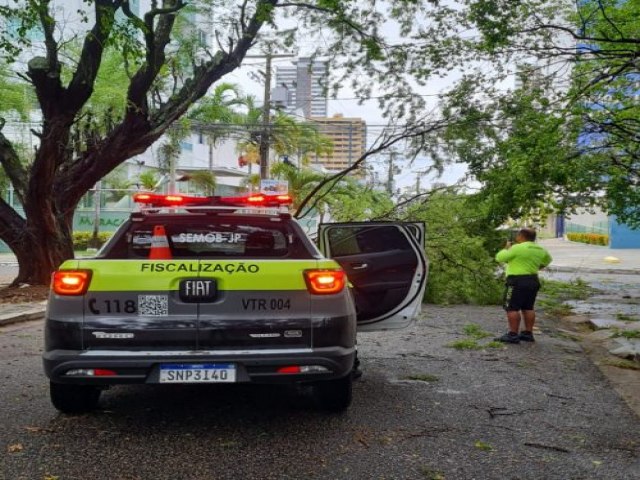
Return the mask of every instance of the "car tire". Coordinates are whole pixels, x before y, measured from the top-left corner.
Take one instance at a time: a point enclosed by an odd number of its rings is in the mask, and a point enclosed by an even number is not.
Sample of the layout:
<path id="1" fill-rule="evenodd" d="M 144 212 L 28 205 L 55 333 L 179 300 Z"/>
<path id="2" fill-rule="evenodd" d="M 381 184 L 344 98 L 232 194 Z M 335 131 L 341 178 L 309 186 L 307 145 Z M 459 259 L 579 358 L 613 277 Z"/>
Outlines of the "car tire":
<path id="1" fill-rule="evenodd" d="M 98 387 L 81 385 L 73 385 L 50 382 L 50 396 L 53 406 L 58 410 L 64 413 L 68 413 L 72 414 L 88 412 L 94 410 L 97 406 L 101 392 Z"/>
<path id="2" fill-rule="evenodd" d="M 320 382 L 314 385 L 316 399 L 322 409 L 331 412 L 342 412 L 347 410 L 352 401 L 352 391 L 353 379 L 351 372 L 346 376 L 339 379 Z"/>

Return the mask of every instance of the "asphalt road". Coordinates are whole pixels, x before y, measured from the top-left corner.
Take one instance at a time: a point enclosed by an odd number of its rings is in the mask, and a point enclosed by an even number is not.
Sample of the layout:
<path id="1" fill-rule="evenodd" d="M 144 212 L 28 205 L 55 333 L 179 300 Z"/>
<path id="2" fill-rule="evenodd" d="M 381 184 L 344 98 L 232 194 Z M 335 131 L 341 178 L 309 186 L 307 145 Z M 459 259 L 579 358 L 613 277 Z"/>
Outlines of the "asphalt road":
<path id="1" fill-rule="evenodd" d="M 416 326 L 400 332 L 361 335 L 361 356 L 365 373 L 356 386 L 354 406 L 344 415 L 329 415 L 315 411 L 310 397 L 279 388 L 155 387 L 117 387 L 105 393 L 98 413 L 74 417 L 59 414 L 49 405 L 47 383 L 41 371 L 42 322 L 34 322 L 0 329 L 0 443 L 3 449 L 0 479 L 95 479 L 448 479 L 640 479 L 640 422 L 575 343 L 554 333 L 551 324 L 544 325 L 537 343 L 474 351 L 458 351 L 444 345 L 463 338 L 464 325 L 473 322 L 492 332 L 502 332 L 503 324 L 498 308 L 428 307 Z"/>

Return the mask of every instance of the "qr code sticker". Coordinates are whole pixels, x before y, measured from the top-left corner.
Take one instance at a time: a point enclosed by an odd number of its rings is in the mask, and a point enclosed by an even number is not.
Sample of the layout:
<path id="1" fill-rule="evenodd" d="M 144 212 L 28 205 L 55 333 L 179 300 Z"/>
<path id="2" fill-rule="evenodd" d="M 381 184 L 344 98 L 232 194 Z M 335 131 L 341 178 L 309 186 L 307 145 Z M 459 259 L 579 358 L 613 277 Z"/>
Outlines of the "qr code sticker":
<path id="1" fill-rule="evenodd" d="M 168 316 L 168 295 L 138 295 L 138 314 L 141 316 Z"/>

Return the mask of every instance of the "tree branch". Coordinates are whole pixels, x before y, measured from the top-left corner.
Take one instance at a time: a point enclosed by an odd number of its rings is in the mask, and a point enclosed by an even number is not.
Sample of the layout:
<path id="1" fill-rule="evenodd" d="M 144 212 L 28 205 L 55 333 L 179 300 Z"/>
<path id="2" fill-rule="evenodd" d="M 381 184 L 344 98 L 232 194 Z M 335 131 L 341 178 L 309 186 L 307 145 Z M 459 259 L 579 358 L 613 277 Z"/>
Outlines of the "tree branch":
<path id="1" fill-rule="evenodd" d="M 129 85 L 127 115 L 141 115 L 146 116 L 148 112 L 147 94 L 165 62 L 165 49 L 171 39 L 170 35 L 175 22 L 175 13 L 184 7 L 185 3 L 181 0 L 165 0 L 166 3 L 171 3 L 171 7 L 161 8 L 156 7 L 157 2 L 153 2 L 153 8 L 144 15 L 144 27 L 143 31 L 146 48 L 146 61 L 133 76 Z M 157 16 L 159 18 L 156 25 L 154 25 Z"/>
<path id="2" fill-rule="evenodd" d="M 22 164 L 18 155 L 13 146 L 1 131 L 4 124 L 4 119 L 0 119 L 0 162 L 20 201 L 23 202 L 26 189 L 27 172 Z"/>
<path id="3" fill-rule="evenodd" d="M 91 96 L 106 44 L 112 31 L 116 10 L 122 5 L 122 0 L 95 0 L 94 10 L 96 19 L 94 25 L 85 37 L 79 61 L 72 78 L 67 89 L 67 107 L 75 112 L 79 111 Z"/>
<path id="4" fill-rule="evenodd" d="M 6 202 L 0 196 L 0 239 L 6 243 L 13 251 L 17 246 L 23 242 L 21 235 L 24 230 L 25 220 Z"/>

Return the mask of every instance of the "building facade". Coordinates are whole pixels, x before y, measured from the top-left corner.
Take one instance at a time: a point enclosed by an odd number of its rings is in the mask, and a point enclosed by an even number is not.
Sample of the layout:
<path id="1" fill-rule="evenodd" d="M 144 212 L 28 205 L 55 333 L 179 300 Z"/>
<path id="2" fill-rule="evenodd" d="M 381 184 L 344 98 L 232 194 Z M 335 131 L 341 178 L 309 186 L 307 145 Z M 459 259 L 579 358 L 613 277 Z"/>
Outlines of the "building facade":
<path id="1" fill-rule="evenodd" d="M 300 58 L 291 66 L 277 66 L 275 87 L 277 92 L 282 92 L 281 106 L 286 113 L 294 116 L 301 115 L 306 118 L 315 117 L 327 117 L 327 93 L 328 65 L 326 61 L 313 60 L 309 58 Z"/>
<path id="2" fill-rule="evenodd" d="M 332 117 L 315 117 L 311 119 L 318 127 L 319 131 L 333 141 L 333 150 L 332 154 L 318 157 L 317 162 L 321 164 L 329 171 L 338 171 L 347 168 L 360 158 L 366 152 L 366 124 L 363 119 L 355 117 L 345 117 L 340 114 L 337 114 Z"/>

